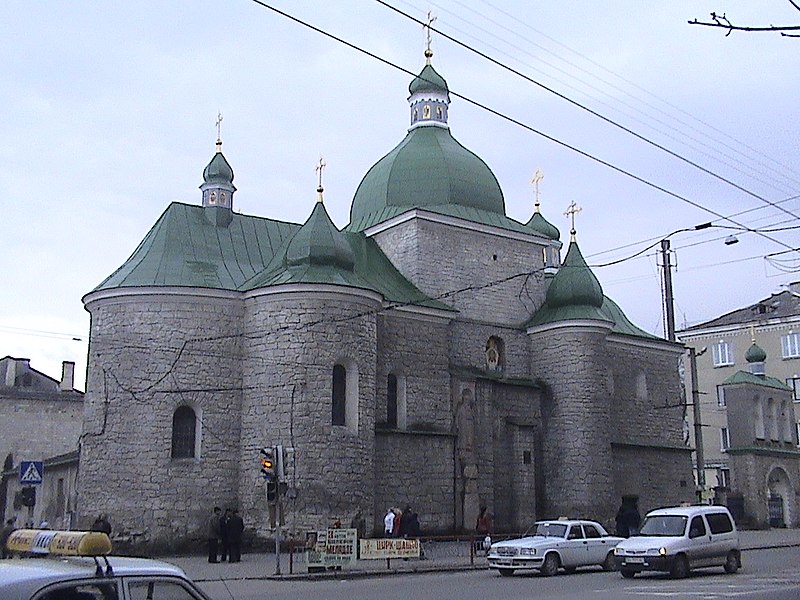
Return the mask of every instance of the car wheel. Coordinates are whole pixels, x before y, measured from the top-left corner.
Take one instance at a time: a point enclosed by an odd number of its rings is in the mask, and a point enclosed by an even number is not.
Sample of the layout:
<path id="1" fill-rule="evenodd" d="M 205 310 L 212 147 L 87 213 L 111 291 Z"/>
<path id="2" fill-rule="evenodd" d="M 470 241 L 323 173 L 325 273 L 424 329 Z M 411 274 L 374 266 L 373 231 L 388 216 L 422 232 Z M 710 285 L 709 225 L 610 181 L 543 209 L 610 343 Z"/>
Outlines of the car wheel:
<path id="1" fill-rule="evenodd" d="M 610 551 L 607 555 L 604 561 L 601 565 L 604 571 L 611 571 L 615 570 L 616 564 L 615 566 L 615 561 L 613 551 Z"/>
<path id="2" fill-rule="evenodd" d="M 514 571 L 513 569 L 498 569 L 499 572 L 501 576 L 509 576 L 513 575 Z"/>
<path id="3" fill-rule="evenodd" d="M 632 570 L 626 569 L 621 569 L 620 572 L 623 577 L 627 579 L 632 578 L 635 576 L 636 572 Z"/>
<path id="4" fill-rule="evenodd" d="M 680 579 L 687 577 L 690 571 L 688 561 L 685 555 L 677 556 L 673 565 L 670 571 L 671 578 Z"/>
<path id="5" fill-rule="evenodd" d="M 557 574 L 560 564 L 560 560 L 557 554 L 551 552 L 545 556 L 545 558 L 541 568 L 541 574 L 544 576 L 552 576 Z"/>
<path id="6" fill-rule="evenodd" d="M 736 573 L 739 567 L 739 559 L 735 551 L 730 551 L 726 557 L 726 561 L 724 565 L 724 569 L 726 573 L 731 574 Z"/>

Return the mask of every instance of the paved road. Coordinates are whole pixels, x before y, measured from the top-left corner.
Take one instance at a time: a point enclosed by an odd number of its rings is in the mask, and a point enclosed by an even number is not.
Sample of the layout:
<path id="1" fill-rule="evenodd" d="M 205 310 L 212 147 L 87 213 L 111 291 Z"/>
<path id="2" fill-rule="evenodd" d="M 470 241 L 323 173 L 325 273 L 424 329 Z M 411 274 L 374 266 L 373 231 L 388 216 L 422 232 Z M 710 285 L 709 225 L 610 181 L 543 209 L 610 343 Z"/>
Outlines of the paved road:
<path id="1" fill-rule="evenodd" d="M 699 572 L 684 580 L 673 580 L 662 574 L 640 575 L 629 581 L 618 574 L 591 569 L 549 578 L 528 574 L 511 577 L 501 577 L 489 570 L 456 571 L 420 573 L 389 577 L 328 578 L 321 580 L 293 579 L 232 579 L 200 582 L 201 587 L 216 600 L 291 600 L 300 598 L 311 600 L 358 600 L 362 599 L 405 600 L 409 598 L 440 600 L 455 598 L 462 600 L 484 600 L 489 597 L 507 600 L 527 600 L 539 598 L 553 600 L 635 600 L 668 598 L 680 600 L 719 600 L 730 598 L 738 600 L 787 600 L 800 599 L 800 547 L 748 550 L 743 555 L 744 568 L 735 575 L 725 575 L 720 568 Z"/>

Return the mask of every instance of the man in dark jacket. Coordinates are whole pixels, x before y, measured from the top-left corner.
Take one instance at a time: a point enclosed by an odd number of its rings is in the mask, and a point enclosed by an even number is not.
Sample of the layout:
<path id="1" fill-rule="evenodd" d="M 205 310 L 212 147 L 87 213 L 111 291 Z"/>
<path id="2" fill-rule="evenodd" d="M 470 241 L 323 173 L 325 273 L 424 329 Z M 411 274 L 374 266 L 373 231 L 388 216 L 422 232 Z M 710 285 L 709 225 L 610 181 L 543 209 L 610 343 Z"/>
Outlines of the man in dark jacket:
<path id="1" fill-rule="evenodd" d="M 231 563 L 236 562 L 240 562 L 241 558 L 241 546 L 244 527 L 243 520 L 236 508 L 233 508 L 227 522 L 227 531 L 229 547 L 229 559 Z"/>

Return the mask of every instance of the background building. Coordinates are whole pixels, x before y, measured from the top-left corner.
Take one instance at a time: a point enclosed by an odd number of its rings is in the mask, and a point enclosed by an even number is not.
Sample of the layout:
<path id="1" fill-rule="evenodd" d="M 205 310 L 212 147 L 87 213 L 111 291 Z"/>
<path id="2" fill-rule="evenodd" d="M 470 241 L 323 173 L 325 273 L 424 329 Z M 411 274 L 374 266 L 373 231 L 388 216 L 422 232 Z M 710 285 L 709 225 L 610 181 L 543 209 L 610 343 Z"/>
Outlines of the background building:
<path id="1" fill-rule="evenodd" d="M 795 407 L 800 399 L 800 282 L 794 282 L 774 293 L 770 297 L 703 323 L 685 329 L 677 333 L 678 340 L 697 349 L 697 386 L 700 391 L 706 487 L 703 497 L 710 499 L 715 495 L 715 488 L 729 488 L 731 484 L 731 460 L 727 451 L 731 445 L 731 429 L 729 425 L 725 381 L 738 371 L 746 368 L 745 354 L 754 341 L 766 352 L 766 373 L 790 387 Z M 688 411 L 691 431 L 694 423 L 692 412 Z M 686 373 L 691 372 L 687 362 Z"/>
<path id="2" fill-rule="evenodd" d="M 6 356 L 0 360 L 0 454 L 4 459 L 0 492 L 0 504 L 4 518 L 16 517 L 19 524 L 32 520 L 37 524 L 44 519 L 54 525 L 68 525 L 76 507 L 76 488 L 78 447 L 83 418 L 83 393 L 74 389 L 74 363 L 65 361 L 62 366 L 62 375 L 59 381 L 31 368 L 29 360 Z M 19 479 L 21 461 L 43 461 L 45 470 L 42 483 L 37 486 L 37 498 L 35 507 L 24 507 L 20 502 L 21 487 Z"/>
<path id="3" fill-rule="evenodd" d="M 683 347 L 637 329 L 603 290 L 581 255 L 574 232 L 562 265 L 560 233 L 536 208 L 526 224 L 507 217 L 502 190 L 488 165 L 453 138 L 448 124 L 449 88 L 429 62 L 409 86 L 411 125 L 405 138 L 365 174 L 353 198 L 349 225 L 340 230 L 332 223 L 323 201 L 321 161 L 317 202 L 303 225 L 240 214 L 234 210 L 234 174 L 220 146 L 203 173 L 200 205 L 171 203 L 128 260 L 83 299 L 91 318 L 87 395 L 79 484 L 81 498 L 93 500 L 82 519 L 106 512 L 119 529 L 141 531 L 140 543 L 165 546 L 203 538 L 211 507 L 236 505 L 259 536 L 270 536 L 263 481 L 259 472 L 259 448 L 279 444 L 293 450 L 287 457 L 286 528 L 300 534 L 361 512 L 373 532 L 380 532 L 387 507 L 412 505 L 427 532 L 472 530 L 481 503 L 490 507 L 498 530 L 519 531 L 537 517 L 584 516 L 611 523 L 623 494 L 638 497 L 641 511 L 691 498 L 690 450 L 684 443 L 678 366 Z"/>

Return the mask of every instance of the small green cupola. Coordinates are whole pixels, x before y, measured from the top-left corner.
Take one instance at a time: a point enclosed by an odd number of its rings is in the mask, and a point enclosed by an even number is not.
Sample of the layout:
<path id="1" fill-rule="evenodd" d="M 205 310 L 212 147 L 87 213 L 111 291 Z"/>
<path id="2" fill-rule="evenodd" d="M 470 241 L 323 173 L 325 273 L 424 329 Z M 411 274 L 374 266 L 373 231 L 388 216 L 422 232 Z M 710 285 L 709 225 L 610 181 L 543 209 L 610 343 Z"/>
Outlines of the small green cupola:
<path id="1" fill-rule="evenodd" d="M 233 193 L 237 190 L 233 184 L 234 174 L 232 169 L 222 152 L 222 143 L 219 133 L 220 117 L 217 122 L 218 130 L 218 136 L 216 142 L 216 150 L 215 154 L 203 172 L 204 183 L 199 187 L 202 193 L 202 206 L 207 209 L 207 215 L 212 222 L 220 226 L 227 226 L 232 220 Z"/>
<path id="2" fill-rule="evenodd" d="M 539 184 L 544 177 L 543 171 L 537 169 L 531 181 L 534 186 L 535 196 L 534 212 L 532 216 L 524 226 L 537 235 L 549 240 L 548 244 L 543 248 L 544 270 L 545 275 L 552 277 L 558 271 L 560 260 L 559 252 L 561 247 L 560 238 L 560 231 L 543 217 L 541 213 L 541 208 Z"/>
<path id="3" fill-rule="evenodd" d="M 766 352 L 757 344 L 754 338 L 751 345 L 745 353 L 745 361 L 749 364 L 750 372 L 755 375 L 763 377 L 765 376 L 765 363 L 767 356 Z"/>
<path id="4" fill-rule="evenodd" d="M 298 267 L 333 267 L 352 272 L 355 262 L 355 257 L 353 251 L 344 234 L 338 230 L 325 209 L 323 199 L 323 188 L 320 182 L 318 189 L 318 200 L 311 214 L 307 220 L 290 241 L 287 247 L 283 263 L 289 268 Z"/>
<path id="5" fill-rule="evenodd" d="M 412 81 L 409 86 L 409 98 L 411 117 L 411 128 L 422 126 L 436 126 L 447 127 L 448 107 L 450 102 L 448 86 L 443 77 L 436 72 L 431 63 L 432 52 L 429 47 L 425 52 L 426 64 L 422 71 Z"/>

